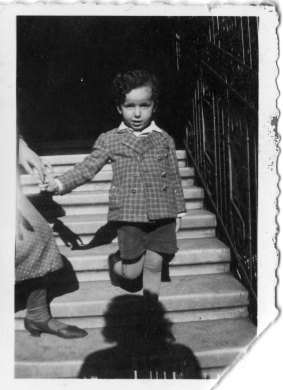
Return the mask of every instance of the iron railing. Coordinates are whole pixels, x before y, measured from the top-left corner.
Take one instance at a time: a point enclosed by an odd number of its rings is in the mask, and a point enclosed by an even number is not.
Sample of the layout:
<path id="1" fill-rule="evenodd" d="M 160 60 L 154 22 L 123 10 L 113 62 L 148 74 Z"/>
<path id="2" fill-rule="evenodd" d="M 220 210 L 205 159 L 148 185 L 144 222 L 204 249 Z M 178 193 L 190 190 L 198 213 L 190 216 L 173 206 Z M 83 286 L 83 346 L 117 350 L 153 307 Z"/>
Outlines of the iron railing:
<path id="1" fill-rule="evenodd" d="M 190 160 L 195 168 L 197 180 L 205 190 L 207 207 L 216 214 L 218 221 L 217 235 L 231 248 L 233 272 L 249 290 L 251 299 L 251 315 L 256 320 L 257 304 L 257 187 L 258 179 L 257 163 L 258 143 L 258 87 L 257 28 L 258 22 L 256 18 L 224 17 L 195 18 L 196 39 L 191 43 L 186 33 L 185 20 L 180 20 L 178 36 L 180 71 L 185 74 L 189 66 L 194 79 L 187 77 L 187 84 L 193 92 L 190 97 L 191 111 L 188 104 L 188 112 L 185 139 L 185 146 Z"/>

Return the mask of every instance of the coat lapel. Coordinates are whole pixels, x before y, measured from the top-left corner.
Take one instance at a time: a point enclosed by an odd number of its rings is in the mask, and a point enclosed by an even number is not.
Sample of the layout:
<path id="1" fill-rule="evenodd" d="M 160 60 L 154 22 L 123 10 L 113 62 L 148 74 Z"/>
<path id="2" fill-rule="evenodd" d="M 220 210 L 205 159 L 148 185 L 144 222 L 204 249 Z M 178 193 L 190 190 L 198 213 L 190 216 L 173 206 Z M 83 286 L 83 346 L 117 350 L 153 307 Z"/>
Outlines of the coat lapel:
<path id="1" fill-rule="evenodd" d="M 153 148 L 158 144 L 163 141 L 166 137 L 163 133 L 153 132 L 143 137 L 138 137 L 129 129 L 124 129 L 122 130 L 118 130 L 119 134 L 124 134 L 121 141 L 122 144 L 128 147 L 134 151 L 139 154 L 142 154 Z"/>
<path id="2" fill-rule="evenodd" d="M 139 153 L 142 154 L 153 148 L 165 139 L 166 139 L 166 137 L 163 133 L 155 132 L 153 130 L 153 132 L 146 136 L 141 143 L 141 145 Z"/>

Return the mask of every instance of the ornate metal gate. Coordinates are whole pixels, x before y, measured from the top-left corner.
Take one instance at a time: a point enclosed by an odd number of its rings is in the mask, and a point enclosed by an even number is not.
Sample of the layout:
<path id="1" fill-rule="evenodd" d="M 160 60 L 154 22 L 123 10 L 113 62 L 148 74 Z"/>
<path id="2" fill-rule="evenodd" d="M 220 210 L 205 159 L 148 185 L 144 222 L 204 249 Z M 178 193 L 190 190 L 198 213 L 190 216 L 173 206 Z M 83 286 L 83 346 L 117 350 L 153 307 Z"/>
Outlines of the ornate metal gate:
<path id="1" fill-rule="evenodd" d="M 194 29 L 194 34 L 190 34 L 186 20 L 181 18 L 174 25 L 176 50 L 178 58 L 178 66 L 186 82 L 188 100 L 185 143 L 190 158 L 195 166 L 199 182 L 205 189 L 207 206 L 218 216 L 218 236 L 230 246 L 232 254 L 232 271 L 250 291 L 252 317 L 256 318 L 257 264 L 257 186 L 258 124 L 258 47 L 257 36 L 258 20 L 254 17 L 210 17 L 205 18 L 195 18 L 195 22 L 190 24 Z M 192 42 L 190 36 L 196 37 Z"/>

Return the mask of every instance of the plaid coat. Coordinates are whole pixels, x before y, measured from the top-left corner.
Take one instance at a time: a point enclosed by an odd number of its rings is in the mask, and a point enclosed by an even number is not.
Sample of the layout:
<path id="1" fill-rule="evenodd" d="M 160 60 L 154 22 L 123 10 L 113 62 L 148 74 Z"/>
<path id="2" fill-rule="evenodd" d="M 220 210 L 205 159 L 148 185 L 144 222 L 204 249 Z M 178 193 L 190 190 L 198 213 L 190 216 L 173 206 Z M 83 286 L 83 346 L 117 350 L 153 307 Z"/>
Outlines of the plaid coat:
<path id="1" fill-rule="evenodd" d="M 108 220 L 117 221 L 142 222 L 167 218 L 176 218 L 177 214 L 186 210 L 176 154 L 174 141 L 165 131 L 160 132 L 153 132 L 146 136 L 138 137 L 129 129 L 115 129 L 100 135 L 93 147 L 92 153 L 81 162 L 58 178 L 63 186 L 62 194 L 70 191 L 88 181 L 110 160 L 112 166 L 113 176 L 109 197 L 109 207 Z"/>

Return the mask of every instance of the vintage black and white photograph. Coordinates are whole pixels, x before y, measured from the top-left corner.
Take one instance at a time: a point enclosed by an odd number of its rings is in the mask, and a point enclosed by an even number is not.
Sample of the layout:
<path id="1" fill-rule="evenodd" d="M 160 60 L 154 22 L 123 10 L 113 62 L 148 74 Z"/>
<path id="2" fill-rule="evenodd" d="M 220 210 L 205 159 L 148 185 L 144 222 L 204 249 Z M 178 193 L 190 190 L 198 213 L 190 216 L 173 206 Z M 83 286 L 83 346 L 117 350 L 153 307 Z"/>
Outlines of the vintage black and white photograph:
<path id="1" fill-rule="evenodd" d="M 150 380 L 189 379 L 217 382 L 252 345 L 264 323 L 259 301 L 262 292 L 259 273 L 260 249 L 259 213 L 262 187 L 259 149 L 263 126 L 260 118 L 261 90 L 260 39 L 260 30 L 266 13 L 243 7 L 243 11 L 190 13 L 176 12 L 116 12 L 63 12 L 16 12 L 14 16 L 15 113 L 14 124 L 15 162 L 17 169 L 15 193 L 14 318 L 14 379 L 146 379 Z M 273 140 L 273 149 L 270 153 L 270 188 L 276 190 L 275 173 L 276 146 Z M 270 268 L 274 271 L 276 256 L 271 250 Z M 264 196 L 273 200 L 276 196 L 272 191 Z M 273 8 L 271 31 L 276 27 Z M 275 220 L 275 207 L 270 213 Z"/>

